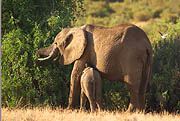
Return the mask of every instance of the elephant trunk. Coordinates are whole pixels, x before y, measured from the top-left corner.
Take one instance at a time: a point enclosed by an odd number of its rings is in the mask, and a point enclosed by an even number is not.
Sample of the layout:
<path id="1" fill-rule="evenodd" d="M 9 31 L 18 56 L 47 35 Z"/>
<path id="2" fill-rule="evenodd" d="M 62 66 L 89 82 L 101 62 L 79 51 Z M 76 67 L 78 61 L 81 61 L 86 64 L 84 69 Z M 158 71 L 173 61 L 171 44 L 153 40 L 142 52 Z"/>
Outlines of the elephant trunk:
<path id="1" fill-rule="evenodd" d="M 53 44 L 48 47 L 42 48 L 38 50 L 37 50 L 35 55 L 38 56 L 47 56 L 43 58 L 38 58 L 39 61 L 43 61 L 48 60 L 53 57 L 56 57 L 57 55 L 58 47 L 57 49 L 57 44 L 55 44 L 57 43 Z"/>

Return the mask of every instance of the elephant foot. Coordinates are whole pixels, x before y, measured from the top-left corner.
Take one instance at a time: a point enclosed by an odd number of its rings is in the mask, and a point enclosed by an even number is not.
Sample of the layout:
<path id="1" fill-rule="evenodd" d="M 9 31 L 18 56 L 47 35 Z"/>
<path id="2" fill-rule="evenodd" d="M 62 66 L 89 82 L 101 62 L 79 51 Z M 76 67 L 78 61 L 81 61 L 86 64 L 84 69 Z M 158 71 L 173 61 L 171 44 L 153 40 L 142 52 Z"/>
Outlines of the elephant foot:
<path id="1" fill-rule="evenodd" d="M 127 111 L 125 112 L 127 113 L 140 112 L 141 112 L 139 109 L 131 104 L 130 104 Z"/>
<path id="2" fill-rule="evenodd" d="M 84 107 L 80 107 L 80 111 L 85 112 L 86 110 L 86 108 Z"/>
<path id="3" fill-rule="evenodd" d="M 67 108 L 68 110 L 72 110 L 77 109 L 74 105 L 70 104 L 69 104 Z"/>
<path id="4" fill-rule="evenodd" d="M 71 100 L 70 99 L 67 109 L 71 109 L 71 110 L 79 108 L 77 105 L 77 101 Z"/>

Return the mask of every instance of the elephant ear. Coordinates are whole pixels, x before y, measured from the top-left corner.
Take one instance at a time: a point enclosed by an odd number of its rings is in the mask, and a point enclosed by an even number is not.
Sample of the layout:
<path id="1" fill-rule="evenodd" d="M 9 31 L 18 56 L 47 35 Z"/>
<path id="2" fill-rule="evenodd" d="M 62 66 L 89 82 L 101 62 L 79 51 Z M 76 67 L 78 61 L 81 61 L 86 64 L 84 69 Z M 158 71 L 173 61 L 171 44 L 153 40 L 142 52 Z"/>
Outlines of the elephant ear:
<path id="1" fill-rule="evenodd" d="M 64 42 L 65 42 L 64 45 L 64 50 L 63 54 L 64 60 L 64 65 L 66 65 L 70 64 L 81 57 L 82 56 L 87 44 L 87 41 L 85 35 L 85 31 L 83 29 L 79 28 L 72 28 L 67 34 L 67 35 Z"/>

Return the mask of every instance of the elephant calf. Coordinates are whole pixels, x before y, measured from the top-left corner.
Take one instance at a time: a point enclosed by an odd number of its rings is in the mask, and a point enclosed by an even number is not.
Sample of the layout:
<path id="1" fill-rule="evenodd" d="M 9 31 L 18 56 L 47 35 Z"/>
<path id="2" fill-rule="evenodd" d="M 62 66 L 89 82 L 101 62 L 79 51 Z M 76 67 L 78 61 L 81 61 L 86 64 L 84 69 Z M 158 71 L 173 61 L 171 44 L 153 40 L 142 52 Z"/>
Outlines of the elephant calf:
<path id="1" fill-rule="evenodd" d="M 101 108 L 102 110 L 102 80 L 100 75 L 98 71 L 91 67 L 86 67 L 83 72 L 82 74 L 80 84 L 81 82 L 81 102 L 80 107 L 81 109 L 85 109 L 86 100 L 86 96 L 88 99 L 90 104 L 91 112 L 94 112 L 96 107 L 96 103 L 100 112 Z"/>

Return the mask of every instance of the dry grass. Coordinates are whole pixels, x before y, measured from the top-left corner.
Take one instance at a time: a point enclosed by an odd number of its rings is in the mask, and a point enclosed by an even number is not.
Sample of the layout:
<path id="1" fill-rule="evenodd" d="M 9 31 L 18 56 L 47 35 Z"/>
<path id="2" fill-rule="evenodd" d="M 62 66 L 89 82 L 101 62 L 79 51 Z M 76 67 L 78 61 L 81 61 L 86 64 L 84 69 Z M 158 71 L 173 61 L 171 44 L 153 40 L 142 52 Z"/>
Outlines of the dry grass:
<path id="1" fill-rule="evenodd" d="M 160 114 L 150 114 L 128 113 L 119 112 L 117 111 L 113 112 L 103 111 L 105 112 L 93 113 L 83 112 L 76 110 L 77 111 L 65 110 L 61 109 L 61 108 L 54 110 L 50 108 L 44 108 L 24 109 L 19 109 L 11 110 L 6 108 L 2 108 L 2 121 L 180 121 L 180 115 L 178 114 L 170 114 L 166 113 Z"/>

